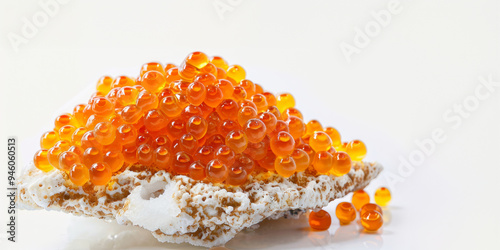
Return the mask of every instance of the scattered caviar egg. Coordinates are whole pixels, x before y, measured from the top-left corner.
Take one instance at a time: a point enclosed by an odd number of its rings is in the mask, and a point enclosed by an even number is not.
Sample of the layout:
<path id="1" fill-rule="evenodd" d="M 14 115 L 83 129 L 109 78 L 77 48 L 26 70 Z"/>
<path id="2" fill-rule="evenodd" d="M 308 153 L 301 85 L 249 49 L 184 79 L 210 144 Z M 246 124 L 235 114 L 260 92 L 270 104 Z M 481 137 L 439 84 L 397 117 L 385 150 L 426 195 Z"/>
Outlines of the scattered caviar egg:
<path id="1" fill-rule="evenodd" d="M 225 136 L 232 131 L 241 129 L 241 126 L 236 121 L 228 119 L 229 120 L 223 120 L 220 124 L 218 131 L 222 136 Z"/>
<path id="2" fill-rule="evenodd" d="M 58 130 L 63 126 L 66 125 L 74 125 L 74 126 L 78 125 L 76 120 L 75 119 L 71 114 L 67 113 L 66 113 L 59 116 L 55 119 L 55 129 Z"/>
<path id="3" fill-rule="evenodd" d="M 109 151 L 105 153 L 103 157 L 103 162 L 109 165 L 110 168 L 112 172 L 115 172 L 121 169 L 125 161 L 123 154 L 122 155 L 121 151 Z"/>
<path id="4" fill-rule="evenodd" d="M 236 160 L 236 155 L 233 150 L 226 145 L 222 145 L 218 147 L 215 152 L 215 157 L 227 166 L 231 166 Z"/>
<path id="5" fill-rule="evenodd" d="M 69 172 L 74 163 L 80 163 L 80 158 L 77 154 L 73 152 L 66 151 L 59 154 L 59 169 L 60 169 L 66 172 Z"/>
<path id="6" fill-rule="evenodd" d="M 246 106 L 239 109 L 237 118 L 240 125 L 240 126 L 244 126 L 247 122 L 249 120 L 257 117 L 257 110 L 249 106 Z"/>
<path id="7" fill-rule="evenodd" d="M 334 160 L 333 156 L 329 153 L 325 151 L 318 151 L 320 152 L 316 152 L 316 153 L 313 160 L 313 166 L 316 171 L 320 174 L 326 174 L 332 169 Z"/>
<path id="8" fill-rule="evenodd" d="M 193 52 L 186 57 L 185 61 L 186 63 L 195 67 L 199 69 L 203 68 L 203 67 L 209 63 L 209 59 L 207 55 L 205 53 L 201 52 Z"/>
<path id="9" fill-rule="evenodd" d="M 347 144 L 346 151 L 344 152 L 348 153 L 352 160 L 357 161 L 362 161 L 366 154 L 367 150 L 365 145 L 362 141 L 358 140 L 353 140 Z"/>
<path id="10" fill-rule="evenodd" d="M 351 169 L 351 164 L 352 166 L 351 160 L 348 154 L 344 152 L 335 152 L 334 155 L 334 160 L 333 165 L 331 171 L 333 175 L 340 176 L 347 174 Z"/>
<path id="11" fill-rule="evenodd" d="M 137 149 L 137 155 L 138 163 L 146 166 L 150 166 L 154 161 L 154 149 L 148 144 L 141 144 Z"/>
<path id="12" fill-rule="evenodd" d="M 109 122 L 101 122 L 96 125 L 94 129 L 94 135 L 97 142 L 103 145 L 108 145 L 112 143 L 115 139 L 116 130 L 113 125 Z"/>
<path id="13" fill-rule="evenodd" d="M 207 179 L 213 183 L 221 183 L 227 179 L 229 173 L 228 172 L 227 166 L 221 161 L 217 159 L 214 159 L 207 164 Z"/>
<path id="14" fill-rule="evenodd" d="M 390 190 L 384 187 L 381 187 L 376 190 L 374 197 L 376 203 L 381 206 L 387 206 L 391 199 L 391 195 Z"/>
<path id="15" fill-rule="evenodd" d="M 276 105 L 278 108 L 280 112 L 284 112 L 286 109 L 295 107 L 295 100 L 293 96 L 291 94 L 287 93 L 283 93 L 278 95 L 277 96 L 276 101 Z"/>
<path id="16" fill-rule="evenodd" d="M 215 108 L 224 100 L 224 94 L 222 90 L 219 86 L 215 85 L 208 85 L 206 89 L 206 97 L 204 101 L 204 102 L 208 107 Z"/>
<path id="17" fill-rule="evenodd" d="M 352 196 L 352 204 L 355 206 L 356 210 L 360 210 L 362 206 L 370 202 L 370 198 L 369 196 L 364 190 L 360 189 L 360 190 L 355 191 Z"/>
<path id="18" fill-rule="evenodd" d="M 227 77 L 233 80 L 237 83 L 246 78 L 246 73 L 242 66 L 236 65 L 232 65 L 228 67 L 226 71 Z"/>
<path id="19" fill-rule="evenodd" d="M 293 157 L 287 156 L 283 157 L 277 157 L 275 161 L 275 169 L 277 173 L 283 177 L 287 178 L 294 174 L 296 170 L 296 164 Z"/>
<path id="20" fill-rule="evenodd" d="M 168 117 L 166 117 L 163 113 L 156 109 L 152 109 L 148 111 L 144 117 L 144 125 L 148 130 L 153 131 L 158 131 L 166 127 L 168 122 Z"/>
<path id="21" fill-rule="evenodd" d="M 247 79 L 243 79 L 245 80 L 241 80 L 240 84 L 238 85 L 244 88 L 246 92 L 249 97 L 254 95 L 255 93 L 255 84 L 251 81 Z M 267 102 L 266 100 L 266 104 L 267 106 Z M 265 97 L 264 98 L 265 100 Z"/>
<path id="22" fill-rule="evenodd" d="M 361 214 L 361 224 L 364 228 L 365 230 L 370 231 L 377 231 L 383 224 L 383 220 L 382 215 L 380 212 L 373 210 Z"/>
<path id="23" fill-rule="evenodd" d="M 73 134 L 76 129 L 76 127 L 71 125 L 64 125 L 66 126 L 62 126 L 59 130 L 59 136 L 61 140 L 71 141 L 72 134 Z"/>
<path id="24" fill-rule="evenodd" d="M 227 70 L 228 66 L 227 62 L 221 57 L 217 56 L 215 56 L 209 61 L 217 67 L 221 68 L 225 70 Z"/>
<path id="25" fill-rule="evenodd" d="M 332 146 L 336 148 L 340 146 L 342 144 L 341 139 L 340 133 L 334 128 L 332 127 L 326 127 L 324 131 L 326 133 L 329 135 L 332 141 Z"/>
<path id="26" fill-rule="evenodd" d="M 217 107 L 217 112 L 221 119 L 225 120 L 226 119 L 233 119 L 237 118 L 239 109 L 238 103 L 234 100 L 230 99 L 224 99 Z"/>
<path id="27" fill-rule="evenodd" d="M 193 105 L 197 106 L 204 102 L 206 97 L 206 88 L 201 82 L 195 81 L 188 86 L 187 93 L 187 97 L 189 102 Z"/>
<path id="28" fill-rule="evenodd" d="M 116 95 L 116 100 L 121 106 L 125 106 L 129 105 L 136 104 L 137 98 L 139 94 L 138 90 L 130 86 L 125 86 L 120 88 Z"/>
<path id="29" fill-rule="evenodd" d="M 322 151 L 326 151 L 331 147 L 332 143 L 332 142 L 329 136 L 325 132 L 319 131 L 315 131 L 310 138 L 309 143 L 310 146 L 317 152 Z"/>
<path id="30" fill-rule="evenodd" d="M 102 76 L 98 81 L 96 85 L 96 90 L 103 93 L 107 94 L 111 89 L 112 83 L 113 83 L 113 79 L 109 76 Z"/>
<path id="31" fill-rule="evenodd" d="M 368 203 L 364 205 L 363 205 L 360 210 L 360 215 L 364 214 L 365 212 L 372 211 L 377 211 L 381 214 L 383 215 L 383 213 L 382 208 L 378 205 L 374 203 Z"/>
<path id="32" fill-rule="evenodd" d="M 248 175 L 244 167 L 240 166 L 231 166 L 233 167 L 229 168 L 228 175 L 226 179 L 226 183 L 233 186 L 238 186 L 242 185 L 246 182 Z"/>
<path id="33" fill-rule="evenodd" d="M 90 180 L 90 178 L 89 169 L 85 166 L 84 165 L 79 163 L 76 163 L 71 166 L 69 177 L 72 183 L 78 186 L 82 186 Z"/>
<path id="34" fill-rule="evenodd" d="M 111 87 L 112 89 L 116 88 L 120 88 L 126 86 L 133 86 L 135 85 L 135 81 L 129 77 L 125 76 L 119 76 L 114 79 Z"/>
<path id="35" fill-rule="evenodd" d="M 41 137 L 40 141 L 40 145 L 42 149 L 47 149 L 47 150 L 51 148 L 59 141 L 59 137 L 57 133 L 54 131 L 47 131 L 49 132 L 45 132 Z"/>
<path id="36" fill-rule="evenodd" d="M 147 90 L 153 93 L 157 93 L 161 91 L 165 86 L 166 84 L 166 80 L 164 76 L 161 72 L 153 70 L 145 73 L 144 74 L 141 78 L 141 85 Z"/>
<path id="37" fill-rule="evenodd" d="M 296 172 L 302 172 L 306 170 L 310 164 L 310 160 L 309 155 L 303 150 L 295 148 L 291 155 L 291 156 L 294 160 L 296 167 Z"/>
<path id="38" fill-rule="evenodd" d="M 112 176 L 112 172 L 110 167 L 105 163 L 101 162 L 98 162 L 93 164 L 90 168 L 90 182 L 95 185 L 105 185 L 108 183 Z"/>
<path id="39" fill-rule="evenodd" d="M 329 213 L 324 210 L 320 210 L 317 212 L 311 211 L 308 218 L 310 227 L 315 230 L 324 231 L 324 230 L 328 230 L 331 224 L 331 217 Z"/>
<path id="40" fill-rule="evenodd" d="M 157 95 L 149 91 L 145 90 L 143 90 L 138 94 L 136 102 L 137 107 L 143 110 L 157 109 L 159 102 Z"/>
<path id="41" fill-rule="evenodd" d="M 294 149 L 295 145 L 295 142 L 293 138 L 288 132 L 282 131 L 274 135 L 270 138 L 270 145 L 271 149 L 275 155 L 280 156 L 286 156 L 292 153 Z"/>
<path id="42" fill-rule="evenodd" d="M 297 117 L 301 119 L 303 119 L 303 115 L 302 114 L 298 109 L 294 108 L 288 108 L 283 111 L 285 112 L 282 112 L 282 118 L 283 120 L 287 120 L 289 117 L 293 116 Z"/>
<path id="43" fill-rule="evenodd" d="M 140 76 L 142 76 L 147 72 L 152 70 L 157 71 L 165 75 L 165 70 L 161 63 L 155 62 L 149 62 L 151 63 L 147 63 L 143 65 L 142 66 L 140 72 Z M 175 65 L 174 66 L 175 68 Z"/>
<path id="44" fill-rule="evenodd" d="M 48 172 L 52 170 L 53 168 L 53 166 L 49 163 L 48 156 L 48 150 L 44 149 L 40 149 L 42 150 L 37 151 L 34 157 L 34 163 L 37 168 L 45 172 Z"/>
<path id="45" fill-rule="evenodd" d="M 303 135 L 304 135 L 306 127 L 301 118 L 293 116 L 289 116 L 291 117 L 288 117 L 287 123 L 289 130 L 289 132 L 295 140 L 301 139 Z"/>
<path id="46" fill-rule="evenodd" d="M 266 126 L 264 122 L 258 119 L 249 119 L 244 126 L 244 130 L 249 142 L 253 143 L 257 143 L 263 140 L 266 135 Z"/>
<path id="47" fill-rule="evenodd" d="M 193 161 L 191 156 L 190 155 L 186 153 L 181 151 L 181 152 L 176 153 L 173 159 L 172 165 L 172 169 L 175 173 L 180 174 L 186 175 L 189 174 L 189 167 Z"/>
<path id="48" fill-rule="evenodd" d="M 339 220 L 340 224 L 348 224 L 356 219 L 356 210 L 354 206 L 351 203 L 347 202 L 342 202 L 337 205 L 335 213 L 336 213 L 336 216 Z"/>
<path id="49" fill-rule="evenodd" d="M 231 132 L 226 136 L 226 140 L 225 141 L 227 146 L 231 148 L 234 152 L 238 154 L 243 152 L 247 147 L 248 143 L 248 139 L 246 134 L 242 131 L 240 130 L 236 130 Z"/>
<path id="50" fill-rule="evenodd" d="M 189 167 L 189 177 L 190 177 L 195 180 L 204 180 L 206 177 L 206 170 L 204 165 L 199 161 L 194 161 Z"/>
<path id="51" fill-rule="evenodd" d="M 305 135 L 307 135 L 311 136 L 317 131 L 323 131 L 323 128 L 320 122 L 316 120 L 310 120 L 306 125 L 306 131 Z"/>
<path id="52" fill-rule="evenodd" d="M 95 163 L 100 162 L 102 162 L 103 158 L 103 153 L 97 148 L 93 147 L 88 147 L 84 152 L 81 161 L 82 165 L 83 164 L 89 168 Z"/>

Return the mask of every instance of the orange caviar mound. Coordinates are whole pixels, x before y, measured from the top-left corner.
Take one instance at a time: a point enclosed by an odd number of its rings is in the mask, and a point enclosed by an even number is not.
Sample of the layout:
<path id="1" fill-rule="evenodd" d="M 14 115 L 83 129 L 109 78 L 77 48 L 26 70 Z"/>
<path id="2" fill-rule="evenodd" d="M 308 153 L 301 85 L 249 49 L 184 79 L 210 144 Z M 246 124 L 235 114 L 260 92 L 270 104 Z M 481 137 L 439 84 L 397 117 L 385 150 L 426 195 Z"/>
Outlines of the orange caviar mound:
<path id="1" fill-rule="evenodd" d="M 40 147 L 34 157 L 34 165 L 43 172 L 60 171 L 76 186 L 90 185 L 101 186 L 111 183 L 114 176 L 134 165 L 141 165 L 151 171 L 165 171 L 175 175 L 186 175 L 197 181 L 216 183 L 220 185 L 239 186 L 254 178 L 268 178 L 259 174 L 267 171 L 288 179 L 297 173 L 305 175 L 328 175 L 334 178 L 347 174 L 351 169 L 352 161 L 360 161 L 366 156 L 366 145 L 359 140 L 342 143 L 339 131 L 332 127 L 325 127 L 317 120 L 306 121 L 293 95 L 289 93 L 273 94 L 251 80 L 247 79 L 247 73 L 242 66 L 229 63 L 220 56 L 210 57 L 201 52 L 192 52 L 179 65 L 150 62 L 142 65 L 135 76 L 102 77 L 97 81 L 96 90 L 87 103 L 76 105 L 72 112 L 62 114 L 55 119 L 53 128 L 41 136 Z M 376 202 L 384 205 L 388 203 L 387 193 L 380 191 Z M 358 210 L 365 202 L 352 201 Z"/>

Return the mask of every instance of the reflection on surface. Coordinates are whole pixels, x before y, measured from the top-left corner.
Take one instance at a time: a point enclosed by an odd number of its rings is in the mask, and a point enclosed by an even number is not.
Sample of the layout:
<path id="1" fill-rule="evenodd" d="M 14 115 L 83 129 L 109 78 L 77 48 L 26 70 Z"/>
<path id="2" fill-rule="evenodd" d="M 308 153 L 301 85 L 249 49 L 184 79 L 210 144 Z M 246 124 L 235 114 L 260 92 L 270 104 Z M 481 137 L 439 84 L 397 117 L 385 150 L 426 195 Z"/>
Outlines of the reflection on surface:
<path id="1" fill-rule="evenodd" d="M 223 247 L 215 247 L 211 250 L 238 249 L 288 249 L 299 248 L 328 249 L 337 248 L 360 249 L 380 249 L 383 245 L 382 229 L 376 232 L 366 232 L 357 220 L 347 225 L 340 225 L 337 219 L 333 216 L 333 223 L 328 231 L 315 231 L 310 228 L 305 214 L 296 219 L 264 220 L 255 230 L 247 229 L 238 234 Z M 184 244 L 159 243 L 149 231 L 136 227 L 119 225 L 114 222 L 107 222 L 92 218 L 72 217 L 69 222 L 67 230 L 68 234 L 64 242 L 64 249 L 207 249 Z M 384 209 L 384 226 L 390 223 L 391 213 L 389 209 Z"/>

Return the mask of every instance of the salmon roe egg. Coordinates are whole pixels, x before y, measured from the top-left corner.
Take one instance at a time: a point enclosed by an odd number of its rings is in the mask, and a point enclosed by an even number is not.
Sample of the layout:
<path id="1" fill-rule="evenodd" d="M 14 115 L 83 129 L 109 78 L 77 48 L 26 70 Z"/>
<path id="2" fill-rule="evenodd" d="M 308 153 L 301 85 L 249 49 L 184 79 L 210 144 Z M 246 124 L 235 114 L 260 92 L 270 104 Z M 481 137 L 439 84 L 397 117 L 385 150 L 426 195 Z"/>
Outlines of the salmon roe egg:
<path id="1" fill-rule="evenodd" d="M 206 169 L 204 165 L 199 161 L 194 161 L 189 167 L 189 177 L 190 177 L 195 180 L 199 180 L 200 181 L 205 179 L 206 177 Z"/>
<path id="2" fill-rule="evenodd" d="M 227 179 L 229 172 L 227 166 L 221 161 L 217 159 L 214 159 L 207 164 L 207 179 L 213 183 L 221 183 Z"/>
<path id="3" fill-rule="evenodd" d="M 158 146 L 155 151 L 155 155 L 154 157 L 155 163 L 154 163 L 156 168 L 162 170 L 169 170 L 173 157 L 172 153 L 169 150 L 166 146 Z"/>
<path id="4" fill-rule="evenodd" d="M 185 60 L 186 63 L 195 67 L 199 69 L 203 68 L 203 67 L 209 63 L 209 61 L 208 57 L 205 53 L 201 52 L 193 52 L 187 56 Z"/>
<path id="5" fill-rule="evenodd" d="M 281 93 L 283 94 L 279 94 L 276 99 L 276 105 L 278 108 L 280 112 L 284 112 L 286 109 L 295 107 L 295 100 L 293 96 L 289 93 Z"/>
<path id="6" fill-rule="evenodd" d="M 254 95 L 255 93 L 255 85 L 251 80 L 246 79 L 242 80 L 241 81 L 238 85 L 244 88 L 246 92 L 249 97 Z"/>
<path id="7" fill-rule="evenodd" d="M 115 140 L 116 136 L 116 128 L 109 122 L 101 122 L 96 125 L 94 129 L 94 135 L 97 142 L 103 145 L 108 145 L 112 143 Z"/>
<path id="8" fill-rule="evenodd" d="M 180 152 L 176 153 L 173 159 L 172 165 L 172 169 L 174 173 L 186 175 L 189 174 L 189 167 L 193 161 L 192 157 L 188 154 L 184 152 Z"/>
<path id="9" fill-rule="evenodd" d="M 356 219 L 356 210 L 352 203 L 346 202 L 342 202 L 337 205 L 335 213 L 336 213 L 336 216 L 339 220 L 340 224 L 348 224 Z"/>
<path id="10" fill-rule="evenodd" d="M 216 108 L 224 99 L 224 94 L 222 90 L 219 86 L 215 85 L 208 85 L 206 89 L 206 97 L 204 101 L 204 102 L 208 107 L 212 108 Z"/>
<path id="11" fill-rule="evenodd" d="M 195 81 L 188 86 L 187 91 L 187 97 L 189 102 L 193 105 L 197 106 L 204 102 L 206 97 L 206 88 L 201 82 Z"/>
<path id="12" fill-rule="evenodd" d="M 333 165 L 334 158 L 333 158 L 332 154 L 329 153 L 325 151 L 318 151 L 320 152 L 316 152 L 316 153 L 313 160 L 313 166 L 316 171 L 320 174 L 326 174 L 332 169 Z"/>
<path id="13" fill-rule="evenodd" d="M 323 151 L 327 151 L 331 146 L 332 142 L 329 136 L 325 132 L 319 131 L 315 131 L 309 140 L 309 144 L 316 152 Z"/>
<path id="14" fill-rule="evenodd" d="M 237 118 L 239 109 L 238 103 L 234 100 L 230 99 L 226 99 L 221 102 L 217 107 L 217 112 L 221 119 L 225 120 L 226 119 L 233 119 Z"/>
<path id="15" fill-rule="evenodd" d="M 112 172 L 116 172 L 116 171 L 120 170 L 125 162 L 123 154 L 122 155 L 121 151 L 109 151 L 105 153 L 103 157 L 103 162 L 107 164 L 108 164 Z"/>
<path id="16" fill-rule="evenodd" d="M 274 167 L 277 173 L 282 176 L 282 177 L 287 178 L 294 174 L 296 170 L 296 164 L 293 157 L 287 156 L 283 157 L 277 157 L 275 160 L 275 165 Z"/>
<path id="17" fill-rule="evenodd" d="M 304 135 L 305 131 L 305 125 L 300 117 L 291 116 L 289 117 L 288 118 L 287 123 L 289 130 L 290 133 L 296 141 L 297 140 L 299 139 Z"/>
<path id="18" fill-rule="evenodd" d="M 340 146 L 342 144 L 341 139 L 340 133 L 334 128 L 332 127 L 326 127 L 324 131 L 326 133 L 329 135 L 332 141 L 332 146 L 336 148 Z"/>
<path id="19" fill-rule="evenodd" d="M 76 129 L 76 127 L 71 125 L 64 125 L 66 126 L 62 126 L 59 130 L 59 136 L 61 140 L 71 141 L 71 138 L 73 134 Z"/>
<path id="20" fill-rule="evenodd" d="M 166 80 L 164 76 L 161 72 L 153 70 L 145 73 L 144 74 L 141 78 L 141 85 L 147 90 L 153 93 L 157 93 L 161 91 L 165 86 L 166 84 Z"/>
<path id="21" fill-rule="evenodd" d="M 73 152 L 66 151 L 59 154 L 59 169 L 65 171 L 65 172 L 69 172 L 74 163 L 80 163 L 80 158 L 77 154 Z"/>
<path id="22" fill-rule="evenodd" d="M 225 70 L 227 70 L 228 66 L 228 64 L 222 57 L 218 56 L 215 56 L 209 61 L 217 67 L 221 68 Z"/>
<path id="23" fill-rule="evenodd" d="M 228 78 L 232 79 L 237 83 L 246 78 L 246 73 L 242 66 L 236 65 L 232 65 L 227 68 L 226 73 Z"/>
<path id="24" fill-rule="evenodd" d="M 363 205 L 360 210 L 360 215 L 364 214 L 365 212 L 372 211 L 377 211 L 381 214 L 383 215 L 383 213 L 382 209 L 379 205 L 372 203 L 368 203 L 364 205 Z"/>
<path id="25" fill-rule="evenodd" d="M 239 186 L 244 184 L 247 180 L 248 175 L 244 167 L 240 166 L 231 166 L 228 171 L 228 175 L 225 181 L 228 184 L 234 186 Z"/>
<path id="26" fill-rule="evenodd" d="M 282 131 L 270 137 L 270 145 L 271 149 L 275 155 L 280 156 L 285 156 L 290 155 L 293 151 L 295 146 L 295 142 L 293 138 L 288 132 Z"/>
<path id="27" fill-rule="evenodd" d="M 306 125 L 306 131 L 305 135 L 307 135 L 311 136 L 317 131 L 323 131 L 323 128 L 320 122 L 316 120 L 310 120 Z"/>
<path id="28" fill-rule="evenodd" d="M 369 196 L 364 190 L 360 189 L 360 190 L 355 191 L 352 196 L 352 204 L 355 206 L 356 210 L 360 210 L 362 206 L 370 202 L 370 198 Z"/>
<path id="29" fill-rule="evenodd" d="M 143 110 L 157 109 L 159 103 L 158 96 L 150 91 L 144 90 L 138 94 L 136 102 L 137 107 Z"/>
<path id="30" fill-rule="evenodd" d="M 376 203 L 381 206 L 387 206 L 391 199 L 391 195 L 390 190 L 384 187 L 381 187 L 376 190 L 374 197 Z"/>
<path id="31" fill-rule="evenodd" d="M 99 163 L 94 163 L 90 168 L 90 182 L 95 185 L 105 185 L 108 183 L 112 176 L 112 172 L 110 168 L 106 163 L 98 162 Z"/>
<path id="32" fill-rule="evenodd" d="M 140 72 L 140 76 L 143 76 L 146 72 L 154 70 L 155 71 L 157 71 L 165 75 L 165 69 L 162 65 L 161 63 L 155 62 L 149 62 L 151 63 L 147 63 L 143 65 L 142 66 Z M 174 66 L 175 68 L 175 65 Z"/>
<path id="33" fill-rule="evenodd" d="M 79 163 L 75 163 L 75 164 L 71 166 L 69 177 L 72 183 L 78 186 L 82 186 L 90 180 L 90 178 L 89 169 L 85 166 L 84 165 Z"/>
<path id="34" fill-rule="evenodd" d="M 206 120 L 203 117 L 199 116 L 193 116 L 188 120 L 186 128 L 187 132 L 191 134 L 198 140 L 199 140 L 204 137 L 206 133 L 208 128 L 208 124 Z"/>
<path id="35" fill-rule="evenodd" d="M 317 212 L 311 211 L 308 218 L 310 227 L 315 230 L 324 231 L 324 230 L 328 230 L 331 224 L 331 217 L 329 213 L 324 210 L 320 210 Z"/>
<path id="36" fill-rule="evenodd" d="M 52 170 L 53 168 L 53 166 L 49 163 L 48 156 L 48 150 L 44 149 L 40 149 L 42 150 L 37 151 L 34 157 L 34 163 L 37 168 L 45 172 L 48 172 Z"/>
<path id="37" fill-rule="evenodd" d="M 248 144 L 248 140 L 247 135 L 242 131 L 240 130 L 236 130 L 231 132 L 226 136 L 226 140 L 225 141 L 227 146 L 231 148 L 234 152 L 238 154 L 241 153 L 247 148 Z"/>
<path id="38" fill-rule="evenodd" d="M 266 135 L 266 126 L 264 122 L 258 119 L 249 119 L 244 126 L 244 130 L 249 142 L 253 143 L 257 143 L 263 140 Z"/>
<path id="39" fill-rule="evenodd" d="M 42 149 L 47 149 L 47 150 L 51 148 L 59 141 L 59 137 L 57 133 L 54 131 L 47 131 L 49 132 L 45 132 L 41 137 L 40 141 L 40 145 Z"/>
<path id="40" fill-rule="evenodd" d="M 296 172 L 302 172 L 306 170 L 310 164 L 310 159 L 308 154 L 303 150 L 297 148 L 292 152 L 291 156 L 294 160 L 296 167 Z"/>
<path id="41" fill-rule="evenodd" d="M 353 140 L 347 144 L 346 151 L 344 152 L 348 153 L 352 160 L 357 161 L 362 161 L 366 154 L 367 150 L 365 145 L 362 141 L 358 140 Z"/>
<path id="42" fill-rule="evenodd" d="M 334 160 L 333 165 L 331 170 L 332 174 L 336 175 L 337 176 L 341 176 L 347 174 L 351 169 L 351 164 L 352 166 L 351 160 L 348 154 L 344 152 L 336 152 L 332 155 L 334 155 Z"/>
<path id="43" fill-rule="evenodd" d="M 383 221 L 382 214 L 377 211 L 373 210 L 372 211 L 368 211 L 362 214 L 361 215 L 361 224 L 364 228 L 365 230 L 370 231 L 376 231 L 383 225 Z"/>
<path id="44" fill-rule="evenodd" d="M 98 81 L 96 85 L 96 90 L 105 94 L 107 94 L 111 89 L 111 87 L 113 80 L 110 76 L 102 76 Z"/>
<path id="45" fill-rule="evenodd" d="M 240 126 L 245 126 L 248 120 L 252 119 L 257 117 L 257 110 L 252 107 L 248 106 L 246 106 L 241 108 L 240 108 L 238 112 L 238 116 L 237 119 Z"/>

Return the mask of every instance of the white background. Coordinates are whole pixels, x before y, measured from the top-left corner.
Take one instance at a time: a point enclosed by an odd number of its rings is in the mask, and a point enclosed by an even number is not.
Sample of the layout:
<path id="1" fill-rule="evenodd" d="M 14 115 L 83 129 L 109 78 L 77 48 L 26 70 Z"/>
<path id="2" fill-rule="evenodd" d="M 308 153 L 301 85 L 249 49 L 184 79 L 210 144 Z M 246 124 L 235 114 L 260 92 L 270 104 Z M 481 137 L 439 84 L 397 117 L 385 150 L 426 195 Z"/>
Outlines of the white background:
<path id="1" fill-rule="evenodd" d="M 357 233 L 355 237 L 340 238 L 333 225 L 328 234 L 287 230 L 297 243 L 286 247 L 327 249 L 334 247 L 389 249 L 497 248 L 500 234 L 499 187 L 500 166 L 498 159 L 500 151 L 500 87 L 493 87 L 491 93 L 482 88 L 480 93 L 490 95 L 473 107 L 476 88 L 481 88 L 480 77 L 500 82 L 500 2 L 492 0 L 455 1 L 391 1 L 399 7 L 385 27 L 376 23 L 373 12 L 388 11 L 389 0 L 359 1 L 247 1 L 241 0 L 169 1 L 72 1 L 58 6 L 45 21 L 47 12 L 38 1 L 0 1 L 0 152 L 6 152 L 6 136 L 17 136 L 21 143 L 19 153 L 21 167 L 30 161 L 42 132 L 51 129 L 54 117 L 87 99 L 96 80 L 103 75 L 137 74 L 141 65 L 149 61 L 180 63 L 189 52 L 200 50 L 210 55 L 221 55 L 230 63 L 242 64 L 247 71 L 247 77 L 274 92 L 288 91 L 294 94 L 298 107 L 308 119 L 320 119 L 323 124 L 336 127 L 346 140 L 360 138 L 368 145 L 368 160 L 379 160 L 387 169 L 367 190 L 372 193 L 380 185 L 391 186 L 394 200 L 389 208 L 392 219 L 377 236 Z M 19 245 L 6 244 L 3 226 L 0 234 L 2 248 L 76 248 L 68 239 L 81 239 L 85 233 L 75 229 L 75 222 L 106 227 L 102 222 L 53 213 L 24 211 L 20 214 Z M 421 153 L 415 141 L 427 141 L 436 128 L 444 133 L 445 139 L 411 169 L 400 167 L 402 160 Z M 347 58 L 341 49 L 342 44 L 355 45 L 354 40 L 368 25 L 375 33 L 356 53 Z M 257 240 L 269 248 L 280 248 L 279 242 L 288 236 L 274 230 L 266 231 L 264 225 Z M 23 37 L 22 31 L 27 22 L 34 23 L 40 26 L 18 45 L 8 39 L 17 36 Z M 2 162 L 0 188 L 6 187 L 5 153 L 0 153 Z M 467 117 L 454 114 L 454 105 L 468 104 Z M 1 225 L 6 219 L 6 200 L 2 194 L 0 205 Z M 442 118 L 447 114 L 461 120 L 460 124 Z M 227 248 L 243 247 L 233 241 Z M 79 240 L 81 249 L 87 247 L 85 240 Z M 281 222 L 287 228 L 294 228 L 290 222 Z M 155 247 L 177 247 L 172 244 Z M 332 211 L 336 202 L 327 207 Z"/>

